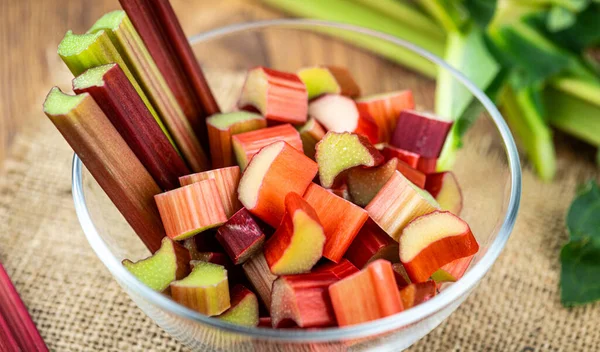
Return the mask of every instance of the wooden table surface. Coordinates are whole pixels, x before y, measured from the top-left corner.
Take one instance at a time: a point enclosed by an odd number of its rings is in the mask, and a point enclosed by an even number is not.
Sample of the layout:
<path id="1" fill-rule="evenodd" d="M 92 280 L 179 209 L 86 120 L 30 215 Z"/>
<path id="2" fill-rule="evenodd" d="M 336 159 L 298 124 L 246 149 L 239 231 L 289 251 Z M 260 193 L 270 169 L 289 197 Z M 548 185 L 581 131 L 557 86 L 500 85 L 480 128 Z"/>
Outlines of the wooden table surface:
<path id="1" fill-rule="evenodd" d="M 19 130 L 37 123 L 42 118 L 41 107 L 45 93 L 54 85 L 63 81 L 68 72 L 56 53 L 57 46 L 67 30 L 71 29 L 76 33 L 85 32 L 103 13 L 120 8 L 117 0 L 0 0 L 0 81 L 0 166 L 5 158 L 12 142 Z M 282 16 L 252 0 L 172 0 L 173 5 L 181 20 L 187 34 L 191 34 L 229 24 Z M 37 109 L 41 114 L 30 113 Z"/>

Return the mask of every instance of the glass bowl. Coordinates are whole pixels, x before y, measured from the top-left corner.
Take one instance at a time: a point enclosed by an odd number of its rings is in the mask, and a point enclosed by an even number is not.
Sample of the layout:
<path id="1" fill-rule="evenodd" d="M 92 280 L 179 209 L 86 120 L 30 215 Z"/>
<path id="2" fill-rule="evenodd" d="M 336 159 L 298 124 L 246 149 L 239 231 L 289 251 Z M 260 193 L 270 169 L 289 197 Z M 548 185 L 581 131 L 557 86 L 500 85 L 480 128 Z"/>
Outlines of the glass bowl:
<path id="1" fill-rule="evenodd" d="M 383 46 L 386 55 L 396 61 L 417 60 L 420 66 L 433 64 L 438 70 L 446 70 L 455 81 L 455 86 L 473 96 L 473 104 L 481 107 L 482 114 L 465 136 L 463 148 L 458 152 L 453 169 L 462 185 L 464 208 L 461 215 L 470 225 L 480 244 L 480 250 L 465 275 L 456 283 L 443 288 L 440 294 L 423 304 L 387 318 L 349 327 L 306 330 L 255 328 L 237 326 L 199 314 L 144 286 L 121 265 L 123 258 L 138 260 L 148 255 L 147 251 L 76 156 L 72 165 L 73 194 L 77 215 L 90 245 L 121 286 L 147 315 L 174 337 L 193 350 L 201 351 L 224 350 L 272 351 L 279 350 L 383 350 L 396 351 L 406 348 L 431 331 L 459 307 L 492 266 L 509 238 L 518 210 L 521 188 L 521 174 L 518 153 L 508 127 L 492 102 L 477 87 L 439 58 L 412 44 L 382 33 L 354 26 L 311 20 L 273 20 L 228 26 L 191 37 L 192 47 L 203 66 L 208 80 L 223 110 L 233 107 L 244 80 L 244 72 L 248 69 L 260 65 L 293 72 L 303 66 L 324 65 L 345 66 L 353 73 L 365 95 L 401 89 L 413 89 L 418 110 L 433 110 L 435 83 L 365 49 L 376 43 Z M 346 41 L 352 36 L 360 48 Z"/>

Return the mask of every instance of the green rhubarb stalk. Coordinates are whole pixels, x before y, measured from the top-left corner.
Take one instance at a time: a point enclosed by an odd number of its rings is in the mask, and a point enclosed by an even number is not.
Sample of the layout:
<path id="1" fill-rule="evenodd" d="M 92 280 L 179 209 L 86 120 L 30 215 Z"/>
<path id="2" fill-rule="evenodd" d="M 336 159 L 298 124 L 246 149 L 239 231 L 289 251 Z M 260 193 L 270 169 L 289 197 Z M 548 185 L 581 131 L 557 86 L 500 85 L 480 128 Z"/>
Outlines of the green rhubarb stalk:
<path id="1" fill-rule="evenodd" d="M 510 127 L 521 143 L 540 178 L 547 181 L 552 179 L 556 171 L 556 165 L 555 154 L 551 131 L 544 120 L 543 115 L 538 105 L 534 96 L 536 93 L 534 89 L 530 87 L 515 89 L 511 85 L 507 85 L 501 97 L 503 115 Z"/>
<path id="2" fill-rule="evenodd" d="M 412 28 L 412 30 L 420 32 L 427 35 L 431 38 L 435 38 L 441 41 L 445 38 L 446 35 L 443 29 L 428 16 L 409 4 L 402 1 L 394 0 L 352 0 L 365 6 L 378 11 L 384 15 L 402 23 Z"/>
<path id="3" fill-rule="evenodd" d="M 578 98 L 586 102 L 594 105 L 600 109 L 600 85 L 579 79 L 570 77 L 560 77 L 550 81 L 550 85 L 554 88 L 569 95 L 574 98 Z"/>
<path id="4" fill-rule="evenodd" d="M 547 87 L 544 92 L 544 102 L 548 120 L 552 126 L 575 137 L 600 148 L 600 104 L 596 104 L 592 102 L 577 98 L 573 95 L 563 93 L 554 87 Z"/>
<path id="5" fill-rule="evenodd" d="M 358 3 L 341 0 L 305 0 L 301 1 L 291 0 L 262 0 L 267 4 L 296 16 L 346 23 L 381 31 L 416 44 L 441 57 L 444 51 L 444 41 L 437 38 L 433 38 L 425 33 L 417 31 L 402 22 L 384 15 L 378 11 Z M 377 53 L 391 60 L 411 68 L 429 77 L 434 77 L 437 71 L 436 65 L 432 63 L 411 51 L 381 40 L 377 40 L 371 37 L 342 30 L 325 31 L 342 38 L 354 44 Z"/>
<path id="6" fill-rule="evenodd" d="M 418 2 L 432 17 L 436 19 L 439 24 L 449 32 L 460 32 L 465 25 L 469 22 L 469 14 L 460 2 L 452 0 L 418 0 Z"/>

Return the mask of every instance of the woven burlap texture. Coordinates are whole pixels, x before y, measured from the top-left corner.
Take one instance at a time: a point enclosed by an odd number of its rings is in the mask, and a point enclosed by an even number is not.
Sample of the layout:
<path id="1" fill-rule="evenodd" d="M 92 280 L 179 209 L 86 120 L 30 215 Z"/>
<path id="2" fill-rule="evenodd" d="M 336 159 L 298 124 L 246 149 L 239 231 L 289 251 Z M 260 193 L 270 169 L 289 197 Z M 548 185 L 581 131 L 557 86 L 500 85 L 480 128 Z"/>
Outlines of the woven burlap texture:
<path id="1" fill-rule="evenodd" d="M 141 312 L 121 289 L 95 255 L 85 239 L 75 215 L 71 193 L 70 171 L 72 151 L 48 120 L 37 116 L 37 125 L 18 135 L 0 178 L 0 260 L 6 267 L 48 346 L 55 351 L 175 351 L 186 350 Z M 565 213 L 579 183 L 598 175 L 593 163 L 563 145 L 558 154 L 559 173 L 554 183 L 541 183 L 526 166 L 524 170 L 522 205 L 512 237 L 492 270 L 468 299 L 449 319 L 409 350 L 414 351 L 596 351 L 600 345 L 600 304 L 570 309 L 560 306 L 558 289 L 560 265 L 558 257 L 561 246 L 566 240 Z"/>

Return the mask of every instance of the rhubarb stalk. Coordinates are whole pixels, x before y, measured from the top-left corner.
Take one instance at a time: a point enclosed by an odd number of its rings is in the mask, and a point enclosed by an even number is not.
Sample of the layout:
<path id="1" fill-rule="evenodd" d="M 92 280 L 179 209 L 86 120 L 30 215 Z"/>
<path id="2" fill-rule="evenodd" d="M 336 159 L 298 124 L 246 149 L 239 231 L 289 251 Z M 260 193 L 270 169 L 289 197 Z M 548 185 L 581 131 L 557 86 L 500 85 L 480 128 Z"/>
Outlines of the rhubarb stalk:
<path id="1" fill-rule="evenodd" d="M 175 301 L 189 308 L 209 316 L 219 315 L 230 308 L 230 301 L 227 271 L 223 266 L 207 262 L 198 261 L 200 262 L 192 262 L 193 266 L 192 272 L 188 276 L 181 280 L 175 281 L 170 284 L 171 295 Z"/>
<path id="2" fill-rule="evenodd" d="M 193 128 L 200 140 L 208 142 L 204 118 L 210 115 L 221 112 L 211 92 L 200 67 L 171 6 L 169 1 L 135 0 L 120 0 L 120 4 L 130 18 L 172 91 Z"/>
<path id="3" fill-rule="evenodd" d="M 179 187 L 178 177 L 191 173 L 184 162 L 162 132 L 120 67 L 116 64 L 109 64 L 90 69 L 73 80 L 73 89 L 78 94 L 86 92 L 91 95 L 157 183 L 162 189 L 169 190 Z"/>
<path id="4" fill-rule="evenodd" d="M 9 352 L 14 351 L 36 351 L 43 352 L 48 350 L 28 312 L 26 307 L 17 292 L 7 273 L 0 262 L 0 350 Z"/>
<path id="5" fill-rule="evenodd" d="M 160 248 L 162 239 L 165 235 L 153 196 L 161 192 L 159 187 L 90 95 L 86 93 L 75 96 L 70 96 L 63 93 L 56 86 L 49 93 L 44 104 L 44 111 L 83 162 L 86 167 L 148 248 L 153 253 Z"/>
<path id="6" fill-rule="evenodd" d="M 109 36 L 112 42 L 127 66 L 131 71 L 142 88 L 176 142 L 186 157 L 191 159 L 189 162 L 194 171 L 200 171 L 208 168 L 205 152 L 208 148 L 208 142 L 204 140 L 204 149 L 197 150 L 199 146 L 198 138 L 156 64 L 142 40 L 124 11 L 118 10 L 105 15 L 94 24 L 88 33 L 104 30 Z"/>
<path id="7" fill-rule="evenodd" d="M 140 84 L 111 40 L 107 32 L 102 29 L 95 33 L 76 35 L 69 30 L 59 45 L 58 53 L 74 75 L 78 75 L 87 69 L 106 64 L 117 63 L 123 71 L 157 121 L 167 122 L 169 131 L 188 164 L 193 171 L 202 171 L 208 168 L 208 161 L 192 130 L 187 128 L 186 121 L 169 120 L 162 121 Z"/>

